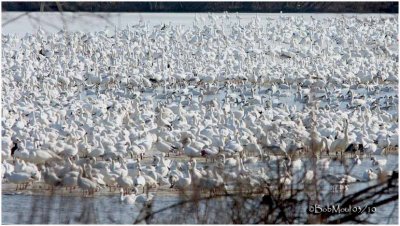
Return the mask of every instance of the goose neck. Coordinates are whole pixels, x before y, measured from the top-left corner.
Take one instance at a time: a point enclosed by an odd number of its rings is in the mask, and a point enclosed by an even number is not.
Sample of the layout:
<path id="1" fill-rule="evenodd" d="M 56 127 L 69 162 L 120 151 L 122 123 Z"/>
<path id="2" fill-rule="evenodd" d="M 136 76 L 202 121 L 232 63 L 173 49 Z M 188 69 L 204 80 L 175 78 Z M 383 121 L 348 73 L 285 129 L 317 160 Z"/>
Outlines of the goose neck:
<path id="1" fill-rule="evenodd" d="M 194 158 L 192 162 L 193 166 L 192 168 L 194 169 L 192 170 L 195 170 L 197 166 L 197 162 Z"/>

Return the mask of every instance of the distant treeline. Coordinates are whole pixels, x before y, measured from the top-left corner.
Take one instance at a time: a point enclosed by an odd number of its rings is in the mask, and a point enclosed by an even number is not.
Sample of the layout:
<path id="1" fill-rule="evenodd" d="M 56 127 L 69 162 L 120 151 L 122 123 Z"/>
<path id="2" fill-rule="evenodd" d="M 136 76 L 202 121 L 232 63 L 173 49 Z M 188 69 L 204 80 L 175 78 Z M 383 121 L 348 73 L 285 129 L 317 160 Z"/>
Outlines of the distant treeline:
<path id="1" fill-rule="evenodd" d="M 276 13 L 281 11 L 287 13 L 398 13 L 398 2 L 391 2 L 2 2 L 2 11 L 40 11 L 51 12 L 58 11 L 81 12 L 222 12 L 226 11 L 231 12 L 257 12 Z"/>

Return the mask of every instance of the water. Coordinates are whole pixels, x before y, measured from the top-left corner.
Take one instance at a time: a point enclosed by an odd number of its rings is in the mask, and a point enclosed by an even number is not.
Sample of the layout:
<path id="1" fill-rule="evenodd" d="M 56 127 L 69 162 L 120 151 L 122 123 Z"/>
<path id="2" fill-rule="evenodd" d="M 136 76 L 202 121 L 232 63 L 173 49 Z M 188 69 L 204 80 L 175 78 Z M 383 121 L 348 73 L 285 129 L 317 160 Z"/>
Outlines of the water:
<path id="1" fill-rule="evenodd" d="M 133 213 L 137 212 L 134 206 L 123 205 L 119 203 L 119 196 L 100 196 L 93 198 L 88 198 L 60 196 L 12 195 L 3 195 L 2 198 L 3 209 L 2 214 L 3 223 L 8 224 L 24 223 L 35 224 L 51 223 L 52 224 L 65 224 L 86 222 L 87 223 L 110 223 L 117 222 L 123 224 L 128 224 L 133 223 L 133 215 L 127 214 L 128 212 Z"/>
<path id="2" fill-rule="evenodd" d="M 130 224 L 134 223 L 138 216 L 142 207 L 141 205 L 130 205 L 119 202 L 119 195 L 111 196 L 81 197 L 69 196 L 22 195 L 2 195 L 2 202 L 3 206 L 2 217 L 2 224 L 74 224 L 79 223 L 102 224 Z M 183 217 L 179 214 L 187 211 L 193 213 L 192 205 L 187 205 L 177 211 L 177 209 L 170 209 L 155 215 L 151 222 L 156 223 L 170 222 L 175 223 L 191 223 L 196 222 L 192 215 Z M 156 211 L 177 203 L 181 200 L 177 195 L 170 194 L 164 195 L 156 197 L 153 206 L 153 210 Z M 213 199 L 213 204 L 220 205 L 223 203 Z M 204 203 L 199 205 L 204 207 Z"/>
<path id="3" fill-rule="evenodd" d="M 114 195 L 97 195 L 93 197 L 63 196 L 58 194 L 53 196 L 45 195 L 29 195 L 29 191 L 24 194 L 16 194 L 12 192 L 3 192 L 2 201 L 2 222 L 5 224 L 18 224 L 22 223 L 35 224 L 60 224 L 81 223 L 104 224 L 129 224 L 134 223 L 143 207 L 139 204 L 129 205 L 120 202 L 120 198 L 118 192 Z M 163 211 L 154 215 L 149 221 L 153 223 L 228 223 L 232 220 L 230 215 L 225 212 L 219 212 L 220 209 L 231 208 L 234 199 L 230 197 L 222 197 L 213 199 L 200 201 L 197 205 L 192 203 Z M 397 224 L 398 220 L 398 210 L 397 201 L 385 205 L 377 207 L 377 212 L 368 216 L 368 221 L 381 224 Z M 178 203 L 182 201 L 182 197 L 175 191 L 168 188 L 162 188 L 155 196 L 154 201 L 151 208 L 154 212 Z M 361 165 L 356 166 L 352 169 L 350 174 L 361 179 L 364 171 L 371 168 L 371 162 L 369 158 L 364 158 Z M 326 204 L 332 204 L 343 196 L 341 193 L 331 193 L 329 187 L 321 188 L 321 195 L 324 196 Z M 397 155 L 389 155 L 387 158 L 383 156 L 376 156 L 377 159 L 387 159 L 387 163 L 383 170 L 394 170 L 398 169 Z M 376 182 L 364 182 L 350 185 L 347 194 L 351 194 L 372 185 L 376 184 Z M 332 163 L 328 173 L 335 175 L 342 175 L 345 171 L 344 167 L 338 163 Z M 252 197 L 247 201 L 249 205 L 260 202 L 262 196 L 258 195 Z M 247 166 L 252 170 L 255 171 L 263 165 L 262 162 Z M 298 204 L 299 211 L 306 210 L 307 204 Z M 390 195 L 382 195 L 379 199 L 387 198 Z M 241 211 L 246 212 L 246 207 L 240 207 Z M 250 223 L 257 218 L 249 219 Z M 306 212 L 301 216 L 306 217 Z M 308 161 L 303 158 L 302 162 Z"/>

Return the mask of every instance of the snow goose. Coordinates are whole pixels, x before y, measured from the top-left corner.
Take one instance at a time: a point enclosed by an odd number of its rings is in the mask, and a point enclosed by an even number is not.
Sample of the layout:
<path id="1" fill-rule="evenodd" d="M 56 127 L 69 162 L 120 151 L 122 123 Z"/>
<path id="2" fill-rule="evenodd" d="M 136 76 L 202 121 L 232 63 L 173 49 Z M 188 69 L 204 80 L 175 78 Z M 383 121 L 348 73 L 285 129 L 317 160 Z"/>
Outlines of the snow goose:
<path id="1" fill-rule="evenodd" d="M 312 139 L 313 144 L 315 145 L 314 147 L 317 152 L 316 154 L 321 154 L 323 150 L 324 150 L 330 147 L 328 147 L 328 142 L 326 137 L 321 137 L 320 133 L 317 131 L 316 126 L 313 126 L 313 129 L 311 133 Z"/>
<path id="2" fill-rule="evenodd" d="M 172 161 L 172 160 L 164 158 L 166 157 L 165 153 L 162 153 L 160 157 L 160 163 L 167 167 L 171 165 Z"/>
<path id="3" fill-rule="evenodd" d="M 98 139 L 96 148 L 90 149 L 92 150 L 88 152 L 88 157 L 91 157 L 96 158 L 101 156 L 104 155 L 104 148 L 102 143 L 101 136 L 99 136 Z"/>
<path id="4" fill-rule="evenodd" d="M 2 163 L 2 175 L 3 173 L 2 179 L 6 173 L 10 173 L 14 172 L 15 167 L 13 167 L 15 166 L 9 163 L 4 159 Z"/>
<path id="5" fill-rule="evenodd" d="M 211 162 L 214 162 L 216 157 L 219 152 L 218 148 L 217 148 L 213 146 L 210 148 L 207 147 L 209 146 L 205 146 L 201 152 L 201 156 L 205 157 L 206 159 L 206 163 L 208 159 L 211 159 Z"/>
<path id="6" fill-rule="evenodd" d="M 346 185 L 358 182 L 360 182 L 360 179 L 354 177 L 349 175 L 335 175 L 329 174 L 323 177 L 323 178 L 332 185 L 332 190 L 335 191 L 339 189 L 340 191 L 341 189 L 339 188 L 345 188 L 342 186 L 346 186 Z"/>
<path id="7" fill-rule="evenodd" d="M 342 139 L 337 139 L 333 141 L 330 147 L 330 151 L 333 152 L 340 152 L 342 155 L 343 153 L 347 147 L 349 143 L 348 128 L 348 122 L 346 118 L 345 122 L 344 131 L 344 138 Z"/>
<path id="8" fill-rule="evenodd" d="M 225 154 L 218 154 L 217 157 L 221 160 L 222 160 L 222 165 L 225 169 L 226 166 L 226 168 L 230 168 L 238 165 L 238 162 L 236 158 L 226 158 Z M 222 159 L 221 158 L 222 156 Z"/>
<path id="9" fill-rule="evenodd" d="M 5 159 L 14 155 L 15 150 L 18 148 L 18 144 L 13 142 L 11 139 L 11 137 L 9 134 L 9 132 L 8 131 L 6 137 L 4 134 L 2 137 L 2 144 L 1 142 L 2 148 L 2 159 Z"/>
<path id="10" fill-rule="evenodd" d="M 62 184 L 62 180 L 58 177 L 57 176 L 55 173 L 50 171 L 49 167 L 45 167 L 43 171 L 43 178 L 45 183 L 50 186 L 51 190 L 52 191 L 53 191 L 55 186 L 58 186 Z"/>
<path id="11" fill-rule="evenodd" d="M 138 197 L 134 194 L 129 195 L 125 195 L 125 194 L 129 193 L 123 190 L 125 189 L 121 188 L 120 191 L 120 202 L 130 205 L 134 205 L 136 200 L 136 197 Z"/>
<path id="12" fill-rule="evenodd" d="M 160 151 L 158 152 L 166 153 L 169 158 L 169 153 L 177 149 L 176 147 L 169 143 L 165 141 L 161 138 L 157 136 L 157 140 L 155 144 L 155 150 Z"/>
<path id="13" fill-rule="evenodd" d="M 372 171 L 374 170 L 371 169 L 369 169 L 365 171 L 363 175 L 363 179 L 367 181 L 370 181 L 378 179 L 378 174 Z"/>
<path id="14" fill-rule="evenodd" d="M 30 153 L 21 142 L 22 141 L 17 140 L 17 146 L 19 142 L 19 144 L 20 144 L 16 150 L 15 151 L 13 156 L 14 158 L 18 158 L 26 161 L 29 161 L 30 156 L 29 158 Z"/>
<path id="15" fill-rule="evenodd" d="M 217 189 L 223 187 L 224 183 L 224 181 L 222 177 L 220 176 L 216 170 L 208 170 L 207 169 L 206 174 L 204 177 L 200 178 L 199 185 L 201 188 L 209 191 L 211 196 L 216 193 Z"/>
<path id="16" fill-rule="evenodd" d="M 169 176 L 175 175 L 179 177 L 179 176 L 183 176 L 183 173 L 180 171 L 186 167 L 186 165 L 181 162 L 176 161 L 172 161 L 171 165 L 170 166 L 170 171 Z"/>
<path id="17" fill-rule="evenodd" d="M 353 159 L 354 160 L 352 160 L 354 165 L 361 165 L 361 160 L 357 154 Z"/>
<path id="18" fill-rule="evenodd" d="M 127 171 L 121 171 L 119 176 L 116 180 L 116 181 L 120 187 L 124 189 L 125 191 L 129 191 L 129 189 L 133 187 L 134 183 L 131 177 L 127 175 Z"/>
<path id="19" fill-rule="evenodd" d="M 365 96 L 362 96 L 358 99 L 354 99 L 354 95 L 352 91 L 351 94 L 350 106 L 362 106 L 366 104 Z"/>
<path id="20" fill-rule="evenodd" d="M 162 118 L 162 114 L 158 114 L 155 119 L 155 123 L 159 126 L 158 127 L 162 128 L 160 127 L 166 127 L 170 129 L 171 131 L 172 129 L 171 123 L 166 120 L 167 119 Z"/>
<path id="21" fill-rule="evenodd" d="M 190 166 L 190 162 L 186 163 L 186 175 L 188 176 L 183 175 L 177 178 L 176 177 L 178 176 L 175 176 L 175 179 L 171 181 L 171 188 L 175 187 L 181 190 L 183 190 L 187 188 L 191 185 L 192 181 L 190 171 L 189 172 Z M 171 176 L 174 177 L 174 176 L 175 175 Z"/>
<path id="22" fill-rule="evenodd" d="M 199 149 L 203 149 L 206 145 L 210 146 L 212 144 L 212 140 L 209 138 L 205 136 L 200 134 L 200 130 L 198 130 L 198 132 L 196 136 L 198 141 L 194 142 L 193 141 L 193 146 Z"/>
<path id="23" fill-rule="evenodd" d="M 63 152 L 62 152 L 64 156 L 71 157 L 76 156 L 74 155 L 78 154 L 78 149 L 76 140 L 72 137 L 70 137 L 70 141 L 72 144 L 73 145 L 68 144 L 64 144 L 64 148 Z"/>
<path id="24" fill-rule="evenodd" d="M 61 160 L 61 159 L 58 155 L 53 152 L 49 150 L 42 150 L 38 149 L 38 150 L 31 151 L 29 154 L 29 158 L 27 161 L 37 164 L 42 164 L 48 161 L 55 160 Z"/>
<path id="25" fill-rule="evenodd" d="M 133 190 L 136 197 L 136 203 L 142 205 L 142 206 L 146 204 L 147 203 L 152 201 L 154 197 L 152 194 L 146 193 L 148 194 L 144 194 L 136 195 L 138 194 L 138 190 L 135 186 L 133 189 Z"/>
<path id="26" fill-rule="evenodd" d="M 132 144 L 128 143 L 128 145 L 127 152 L 131 155 L 132 159 L 134 156 L 138 159 L 143 159 L 144 151 L 142 147 L 143 146 L 139 146 L 135 144 Z"/>
<path id="27" fill-rule="evenodd" d="M 136 178 L 134 180 L 134 185 L 135 187 L 139 187 L 143 188 L 143 192 L 144 191 L 146 184 L 146 179 L 142 174 L 140 167 L 139 170 L 138 170 Z"/>
<path id="28" fill-rule="evenodd" d="M 73 187 L 74 189 L 77 185 L 78 178 L 79 174 L 80 173 L 76 171 L 72 171 L 64 175 L 64 177 L 62 179 L 62 184 L 67 190 L 69 187 L 69 191 L 71 194 Z"/>
<path id="29" fill-rule="evenodd" d="M 202 177 L 202 176 L 201 172 L 197 169 L 197 163 L 196 159 L 192 159 L 191 162 L 192 167 L 191 168 L 190 170 L 192 175 L 192 182 L 194 185 L 198 185 L 199 184 Z"/>
<path id="30" fill-rule="evenodd" d="M 377 160 L 375 156 L 373 156 L 371 157 L 372 165 L 373 166 L 385 166 L 387 162 L 387 160 L 385 159 Z"/>
<path id="31" fill-rule="evenodd" d="M 104 177 L 103 178 L 104 181 L 109 188 L 110 193 L 111 191 L 112 187 L 113 188 L 115 189 L 118 184 L 117 180 L 119 176 L 118 175 L 111 172 L 109 168 L 107 168 L 102 172 Z"/>
<path id="32" fill-rule="evenodd" d="M 191 138 L 187 138 L 187 143 L 184 148 L 184 153 L 189 157 L 191 158 L 189 159 L 193 159 L 195 157 L 200 157 L 201 155 L 201 154 L 200 150 L 196 149 L 196 148 L 191 146 L 191 140 L 192 140 Z"/>
<path id="33" fill-rule="evenodd" d="M 160 174 L 157 174 L 156 172 L 149 170 L 145 171 L 139 170 L 141 171 L 141 175 L 144 177 L 146 185 L 147 191 L 150 188 L 157 188 L 159 184 L 158 183 L 157 179 L 160 177 L 163 178 Z M 150 174 L 147 173 L 150 172 Z"/>
<path id="34" fill-rule="evenodd" d="M 166 177 L 169 172 L 168 166 L 170 165 L 166 165 L 164 161 L 161 161 L 161 158 L 157 156 L 154 156 L 154 160 L 153 162 L 155 165 L 155 169 L 158 174 L 160 174 L 161 177 Z"/>
<path id="35" fill-rule="evenodd" d="M 156 168 L 154 166 L 150 165 L 143 169 L 142 173 L 156 181 L 158 181 L 161 176 L 156 172 Z"/>
<path id="36" fill-rule="evenodd" d="M 7 172 L 6 174 L 5 172 L 5 179 L 9 182 L 15 184 L 17 184 L 16 190 L 21 189 L 26 189 L 30 182 L 34 181 L 34 179 L 35 175 L 30 174 L 21 172 L 20 173 L 10 172 L 12 173 Z"/>
<path id="37" fill-rule="evenodd" d="M 95 190 L 96 192 L 97 185 L 96 183 L 86 178 L 82 177 L 82 173 L 83 171 L 82 167 L 80 167 L 77 181 L 77 185 L 78 185 L 81 190 L 82 188 L 83 196 L 85 196 L 85 191 L 89 192 L 88 193 L 88 195 L 94 195 Z"/>
<path id="38" fill-rule="evenodd" d="M 240 143 L 239 138 L 237 135 L 235 140 L 233 140 L 233 139 L 227 142 L 224 148 L 224 150 L 230 150 L 234 152 L 235 153 L 239 153 L 243 151 L 243 148 L 241 144 Z"/>

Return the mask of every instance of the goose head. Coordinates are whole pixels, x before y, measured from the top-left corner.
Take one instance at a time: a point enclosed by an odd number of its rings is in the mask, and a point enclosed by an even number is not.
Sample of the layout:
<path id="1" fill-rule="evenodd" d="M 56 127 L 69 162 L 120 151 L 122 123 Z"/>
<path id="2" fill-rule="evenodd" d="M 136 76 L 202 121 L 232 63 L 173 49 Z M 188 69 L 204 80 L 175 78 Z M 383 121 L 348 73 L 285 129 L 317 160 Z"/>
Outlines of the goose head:
<path id="1" fill-rule="evenodd" d="M 139 191 L 137 187 L 133 187 L 132 192 L 134 192 L 135 195 L 139 193 Z"/>
<path id="2" fill-rule="evenodd" d="M 157 166 L 158 165 L 160 161 L 160 157 L 159 157 L 155 155 L 153 157 L 153 166 Z"/>

